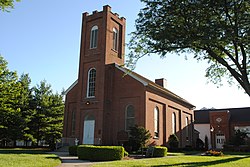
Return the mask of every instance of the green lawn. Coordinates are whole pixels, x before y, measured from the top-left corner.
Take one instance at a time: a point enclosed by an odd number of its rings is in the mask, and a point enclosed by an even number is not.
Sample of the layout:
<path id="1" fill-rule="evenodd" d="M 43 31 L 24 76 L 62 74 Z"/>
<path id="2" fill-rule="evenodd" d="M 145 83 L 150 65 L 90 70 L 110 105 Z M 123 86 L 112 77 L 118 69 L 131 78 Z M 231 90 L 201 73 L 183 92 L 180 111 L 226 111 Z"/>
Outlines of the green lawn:
<path id="1" fill-rule="evenodd" d="M 164 167 L 172 166 L 183 167 L 207 167 L 205 166 L 214 167 L 250 167 L 250 155 L 227 155 L 220 157 L 205 156 L 193 155 L 184 155 L 178 154 L 174 156 L 170 156 L 163 158 L 149 158 L 145 159 L 129 160 L 106 162 L 97 163 L 92 166 L 97 167 L 114 167 L 118 166 L 135 167 L 145 166 Z"/>
<path id="2" fill-rule="evenodd" d="M 61 163 L 59 159 L 56 155 L 52 154 L 48 154 L 47 155 L 46 150 L 36 149 L 0 149 L 0 167 L 53 167 L 57 166 Z"/>

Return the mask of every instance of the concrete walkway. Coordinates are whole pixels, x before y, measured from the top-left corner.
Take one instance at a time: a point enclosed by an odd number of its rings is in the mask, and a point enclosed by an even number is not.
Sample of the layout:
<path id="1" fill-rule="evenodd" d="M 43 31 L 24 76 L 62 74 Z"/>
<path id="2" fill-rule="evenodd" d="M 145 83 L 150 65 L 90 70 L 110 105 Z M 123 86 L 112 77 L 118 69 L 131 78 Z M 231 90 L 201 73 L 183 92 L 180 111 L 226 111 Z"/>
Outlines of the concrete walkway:
<path id="1" fill-rule="evenodd" d="M 78 157 L 74 156 L 71 156 L 67 153 L 69 152 L 51 152 L 49 153 L 57 155 L 60 159 L 62 163 L 58 166 L 56 167 L 87 167 L 91 166 L 95 163 L 98 163 L 96 162 L 92 162 L 85 160 L 79 160 Z"/>

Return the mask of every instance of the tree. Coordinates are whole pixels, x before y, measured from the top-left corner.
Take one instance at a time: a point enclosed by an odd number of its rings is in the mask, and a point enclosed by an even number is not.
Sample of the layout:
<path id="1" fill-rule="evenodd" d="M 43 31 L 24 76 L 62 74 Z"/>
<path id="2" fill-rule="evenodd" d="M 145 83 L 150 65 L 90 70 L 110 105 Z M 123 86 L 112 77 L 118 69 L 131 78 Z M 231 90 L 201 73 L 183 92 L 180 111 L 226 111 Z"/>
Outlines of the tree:
<path id="1" fill-rule="evenodd" d="M 147 131 L 144 127 L 138 126 L 137 125 L 135 126 L 130 128 L 130 133 L 129 131 L 130 136 L 129 138 L 129 142 L 132 147 L 132 150 L 137 151 L 142 148 L 145 147 L 145 146 L 150 138 L 151 138 L 151 134 L 150 133 L 148 129 Z"/>
<path id="2" fill-rule="evenodd" d="M 32 94 L 31 96 L 32 91 L 31 87 L 30 89 L 31 80 L 28 74 L 22 74 L 19 79 L 18 81 L 20 84 L 20 94 L 17 98 L 19 102 L 18 104 L 21 112 L 21 115 L 22 123 L 19 128 L 20 129 L 22 130 L 22 137 L 18 138 L 21 140 L 24 140 L 25 142 L 30 141 L 34 141 L 34 138 L 30 129 L 28 126 L 31 121 L 31 117 L 33 112 L 30 108 L 30 103 L 32 99 Z"/>
<path id="3" fill-rule="evenodd" d="M 47 130 L 45 135 L 45 139 L 49 145 L 51 150 L 53 150 L 55 149 L 55 145 L 58 139 L 61 139 L 62 135 L 63 127 L 63 121 L 64 107 L 63 96 L 57 93 L 51 96 L 50 111 L 47 116 L 48 117 L 50 118 L 48 122 L 48 125 Z"/>
<path id="4" fill-rule="evenodd" d="M 132 33 L 132 37 L 128 46 L 131 51 L 129 54 L 129 60 L 127 63 L 130 68 L 133 68 L 138 59 L 142 57 L 153 53 L 158 54 L 163 58 L 166 54 L 171 52 L 180 53 L 184 52 L 189 53 L 194 53 L 194 57 L 199 60 L 207 60 L 209 65 L 206 71 L 206 77 L 212 82 L 216 84 L 221 84 L 222 78 L 226 77 L 228 82 L 231 84 L 236 80 L 241 88 L 250 96 L 250 54 L 250 0 L 226 0 L 222 1 L 210 0 L 140 0 L 145 3 L 145 7 L 140 10 L 136 24 L 136 31 Z"/>
<path id="5" fill-rule="evenodd" d="M 22 1 L 20 0 L 0 0 L 0 10 L 5 11 L 7 11 L 7 8 L 13 8 L 14 7 L 14 3 L 15 1 L 18 2 Z"/>
<path id="6" fill-rule="evenodd" d="M 49 112 L 49 103 L 50 97 L 52 93 L 51 86 L 46 83 L 45 81 L 41 81 L 40 85 L 33 87 L 32 95 L 33 95 L 31 103 L 30 108 L 32 111 L 31 121 L 29 125 L 29 127 L 31 130 L 32 134 L 36 140 L 37 144 L 38 147 L 39 143 L 45 140 L 45 134 L 48 123 L 49 117 L 47 117 L 47 116 Z"/>
<path id="7" fill-rule="evenodd" d="M 4 59 L 1 55 L 0 57 L 0 140 L 4 146 L 7 142 L 14 141 L 14 146 L 15 144 L 16 139 L 18 139 L 22 134 L 22 129 L 19 128 L 23 125 L 21 114 L 21 111 L 19 107 L 19 103 L 18 96 L 20 96 L 20 83 L 17 82 L 18 78 L 16 72 L 10 71 L 7 66 L 8 63 Z"/>
<path id="8" fill-rule="evenodd" d="M 205 137 L 205 150 L 208 150 L 209 145 L 208 140 L 208 138 L 206 134 Z"/>
<path id="9" fill-rule="evenodd" d="M 33 89 L 33 99 L 31 104 L 33 112 L 33 113 L 29 127 L 30 127 L 32 134 L 37 141 L 38 146 L 40 142 L 45 141 L 49 145 L 51 149 L 54 149 L 56 141 L 56 140 L 61 138 L 62 136 L 63 111 L 64 105 L 62 98 L 62 95 L 57 94 L 53 94 L 51 87 L 51 85 L 47 84 L 46 81 L 41 81 L 40 85 L 35 86 Z"/>
<path id="10" fill-rule="evenodd" d="M 168 143 L 170 147 L 170 149 L 176 151 L 178 149 L 179 145 L 179 141 L 178 137 L 174 134 L 170 135 L 168 139 Z"/>
<path id="11" fill-rule="evenodd" d="M 231 139 L 230 144 L 237 146 L 242 145 L 244 145 L 246 142 L 247 137 L 248 139 L 247 133 L 243 131 L 240 131 L 239 129 L 237 130 L 236 130 L 234 135 Z"/>
<path id="12" fill-rule="evenodd" d="M 43 81 L 38 85 L 32 88 L 30 88 L 31 79 L 29 78 L 28 74 L 22 74 L 20 78 L 18 79 L 17 73 L 9 70 L 7 66 L 7 62 L 0 54 L 0 142 L 2 146 L 6 146 L 9 142 L 13 142 L 15 147 L 16 140 L 33 141 L 33 143 L 36 139 L 37 144 L 42 141 L 44 141 L 49 145 L 51 149 L 54 149 L 56 141 L 62 137 L 63 118 L 63 114 L 64 104 L 62 95 L 57 93 L 53 93 L 50 85 Z"/>

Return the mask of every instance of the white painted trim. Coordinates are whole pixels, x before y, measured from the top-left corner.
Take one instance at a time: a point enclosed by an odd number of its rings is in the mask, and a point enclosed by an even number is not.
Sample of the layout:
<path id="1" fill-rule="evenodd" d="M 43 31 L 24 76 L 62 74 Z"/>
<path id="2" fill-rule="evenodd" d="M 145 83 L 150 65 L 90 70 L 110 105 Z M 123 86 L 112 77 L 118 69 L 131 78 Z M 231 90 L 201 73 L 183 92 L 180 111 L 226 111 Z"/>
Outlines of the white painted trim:
<path id="1" fill-rule="evenodd" d="M 86 92 L 88 93 L 86 95 L 87 98 L 94 98 L 95 96 L 89 96 L 89 80 L 90 78 L 89 77 L 90 77 L 90 71 L 94 69 L 96 73 L 96 68 L 93 67 L 88 70 L 88 78 L 87 78 L 87 91 Z M 96 80 L 96 76 L 95 76 L 95 80 Z M 95 86 L 97 86 L 95 85 Z M 96 84 L 96 83 L 95 83 Z M 96 89 L 95 90 L 96 90 Z"/>
<path id="2" fill-rule="evenodd" d="M 116 69 L 117 68 L 126 74 L 130 76 L 135 79 L 141 83 L 145 86 L 149 85 L 147 84 L 149 83 L 141 79 L 135 75 L 134 76 L 133 72 L 130 72 L 124 68 L 120 67 L 119 65 L 115 64 Z"/>
<path id="3" fill-rule="evenodd" d="M 71 89 L 78 83 L 78 80 L 76 80 L 67 90 L 63 92 L 63 95 L 67 95 L 68 92 L 72 90 Z"/>

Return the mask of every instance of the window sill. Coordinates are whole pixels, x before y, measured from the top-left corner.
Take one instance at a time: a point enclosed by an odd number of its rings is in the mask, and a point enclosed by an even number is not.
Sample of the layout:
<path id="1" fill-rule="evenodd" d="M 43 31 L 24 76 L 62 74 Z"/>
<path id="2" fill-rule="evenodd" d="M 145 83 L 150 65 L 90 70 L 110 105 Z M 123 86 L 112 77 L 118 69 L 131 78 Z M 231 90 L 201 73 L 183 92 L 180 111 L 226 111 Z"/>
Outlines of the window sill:
<path id="1" fill-rule="evenodd" d="M 94 96 L 87 96 L 86 99 L 94 99 L 96 97 Z"/>
<path id="2" fill-rule="evenodd" d="M 118 53 L 118 50 L 116 50 L 112 48 L 111 50 L 116 53 Z"/>

